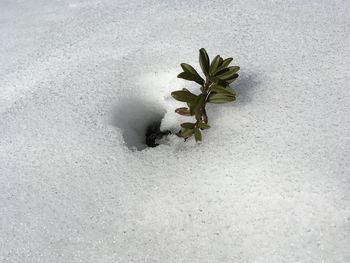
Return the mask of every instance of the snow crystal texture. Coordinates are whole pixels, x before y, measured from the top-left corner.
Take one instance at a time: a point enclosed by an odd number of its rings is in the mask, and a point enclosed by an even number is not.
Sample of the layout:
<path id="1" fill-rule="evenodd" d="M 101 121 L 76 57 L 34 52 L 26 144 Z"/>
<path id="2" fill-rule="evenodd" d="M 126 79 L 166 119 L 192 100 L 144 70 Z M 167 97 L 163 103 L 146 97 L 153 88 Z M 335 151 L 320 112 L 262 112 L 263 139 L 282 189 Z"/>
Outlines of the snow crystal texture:
<path id="1" fill-rule="evenodd" d="M 85 262 L 260 262 L 315 262 L 343 263 L 350 260 L 350 1 L 286 1 L 280 0 L 232 1 L 58 0 L 1 0 L 0 8 L 0 262 Z M 175 136 L 171 136 L 158 147 L 144 149 L 142 135 L 149 122 L 162 119 L 162 128 L 176 130 L 183 119 L 174 113 L 174 108 L 184 105 L 170 98 L 170 91 L 185 87 L 196 91 L 196 86 L 176 78 L 182 61 L 198 66 L 198 50 L 205 47 L 210 55 L 234 56 L 234 64 L 241 66 L 239 80 L 232 85 L 238 94 L 236 103 L 224 105 L 210 105 L 207 110 L 212 128 L 203 133 L 203 143 L 195 144 L 192 139 L 185 143 Z"/>

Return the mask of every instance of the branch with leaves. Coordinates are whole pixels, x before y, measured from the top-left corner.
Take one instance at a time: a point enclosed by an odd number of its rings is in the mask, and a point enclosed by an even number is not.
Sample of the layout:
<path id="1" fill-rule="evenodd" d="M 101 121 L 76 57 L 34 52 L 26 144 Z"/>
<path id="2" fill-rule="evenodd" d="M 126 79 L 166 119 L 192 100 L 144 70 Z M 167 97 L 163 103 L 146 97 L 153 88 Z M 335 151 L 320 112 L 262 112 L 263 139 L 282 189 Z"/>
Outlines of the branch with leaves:
<path id="1" fill-rule="evenodd" d="M 186 122 L 181 124 L 181 130 L 176 134 L 186 140 L 193 135 L 197 142 L 202 140 L 201 130 L 209 129 L 207 112 L 205 108 L 207 103 L 221 104 L 236 101 L 235 92 L 228 86 L 237 79 L 239 75 L 237 73 L 241 67 L 235 66 L 229 66 L 233 59 L 234 58 L 228 58 L 224 59 L 218 55 L 210 62 L 209 56 L 204 48 L 199 49 L 199 64 L 205 76 L 203 79 L 191 65 L 184 63 L 181 64 L 183 71 L 176 77 L 195 82 L 200 85 L 201 94 L 196 95 L 184 88 L 184 89 L 172 92 L 171 94 L 176 100 L 187 103 L 187 107 L 182 107 L 175 110 L 176 113 L 185 116 L 195 116 L 196 122 Z"/>

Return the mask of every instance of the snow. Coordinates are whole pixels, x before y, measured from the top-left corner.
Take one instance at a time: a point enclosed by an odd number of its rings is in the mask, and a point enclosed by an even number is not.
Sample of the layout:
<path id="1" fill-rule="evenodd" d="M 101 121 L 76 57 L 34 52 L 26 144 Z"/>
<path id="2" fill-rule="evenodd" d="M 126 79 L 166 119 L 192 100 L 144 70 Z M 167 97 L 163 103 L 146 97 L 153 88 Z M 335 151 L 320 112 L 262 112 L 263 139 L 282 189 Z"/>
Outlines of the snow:
<path id="1" fill-rule="evenodd" d="M 4 262 L 294 262 L 350 262 L 350 91 L 349 87 L 350 75 L 350 1 L 327 1 L 157 1 L 95 0 L 87 1 L 1 0 L 0 8 L 0 260 Z M 190 63 L 198 69 L 198 50 L 205 47 L 211 57 L 217 54 L 234 57 L 234 64 L 241 66 L 239 81 L 232 86 L 238 94 L 235 104 L 210 106 L 208 112 L 211 129 L 203 133 L 203 143 L 197 144 L 192 140 L 185 143 L 175 136 L 171 136 L 159 147 L 142 149 L 142 131 L 150 121 L 163 117 L 162 128 L 176 129 L 182 119 L 174 113 L 175 107 L 183 105 L 170 98 L 170 92 L 183 87 L 196 91 L 196 86 L 176 78 L 182 62 Z"/>

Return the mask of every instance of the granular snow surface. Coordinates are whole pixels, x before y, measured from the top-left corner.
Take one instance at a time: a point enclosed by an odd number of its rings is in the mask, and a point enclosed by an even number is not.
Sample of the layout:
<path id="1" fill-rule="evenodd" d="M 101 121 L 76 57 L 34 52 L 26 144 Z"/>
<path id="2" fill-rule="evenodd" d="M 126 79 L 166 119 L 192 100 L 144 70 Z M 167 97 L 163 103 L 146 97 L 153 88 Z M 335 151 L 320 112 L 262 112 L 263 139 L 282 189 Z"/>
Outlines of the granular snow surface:
<path id="1" fill-rule="evenodd" d="M 343 263 L 350 261 L 350 1 L 277 1 L 237 1 L 51 0 L 0 0 L 0 261 L 13 263 L 46 262 L 200 262 L 292 262 Z M 203 143 L 197 144 L 192 140 L 184 142 L 172 134 L 156 148 L 145 148 L 143 143 L 145 130 L 150 122 L 162 119 L 162 128 L 176 130 L 180 122 L 190 118 L 176 116 L 173 109 L 184 105 L 172 99 L 169 92 L 186 87 L 196 92 L 197 86 L 176 78 L 182 62 L 190 63 L 198 69 L 198 50 L 205 47 L 212 58 L 217 54 L 234 57 L 234 64 L 241 67 L 239 80 L 231 86 L 237 93 L 237 102 L 230 104 L 209 106 L 207 110 L 212 128 L 203 132 Z"/>

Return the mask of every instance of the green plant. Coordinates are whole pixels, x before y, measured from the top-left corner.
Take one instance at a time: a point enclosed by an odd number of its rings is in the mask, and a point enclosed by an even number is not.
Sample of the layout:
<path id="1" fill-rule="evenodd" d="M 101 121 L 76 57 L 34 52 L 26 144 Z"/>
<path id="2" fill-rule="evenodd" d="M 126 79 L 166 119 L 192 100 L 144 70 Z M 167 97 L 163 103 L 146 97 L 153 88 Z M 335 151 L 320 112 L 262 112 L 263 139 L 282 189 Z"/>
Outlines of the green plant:
<path id="1" fill-rule="evenodd" d="M 176 113 L 185 116 L 195 116 L 196 122 L 193 123 L 187 122 L 181 124 L 181 130 L 176 134 L 180 137 L 187 139 L 194 135 L 196 141 L 201 141 L 202 139 L 201 130 L 209 129 L 207 112 L 205 107 L 207 103 L 212 103 L 221 104 L 236 101 L 235 92 L 228 86 L 237 79 L 239 75 L 237 73 L 241 67 L 235 66 L 229 66 L 233 59 L 229 58 L 224 59 L 218 55 L 210 62 L 209 56 L 204 48 L 199 49 L 199 64 L 205 76 L 203 79 L 191 65 L 184 63 L 181 64 L 183 71 L 176 77 L 195 82 L 200 85 L 201 94 L 196 95 L 185 89 L 172 92 L 171 94 L 176 100 L 187 103 L 187 107 L 182 107 L 175 110 Z"/>

